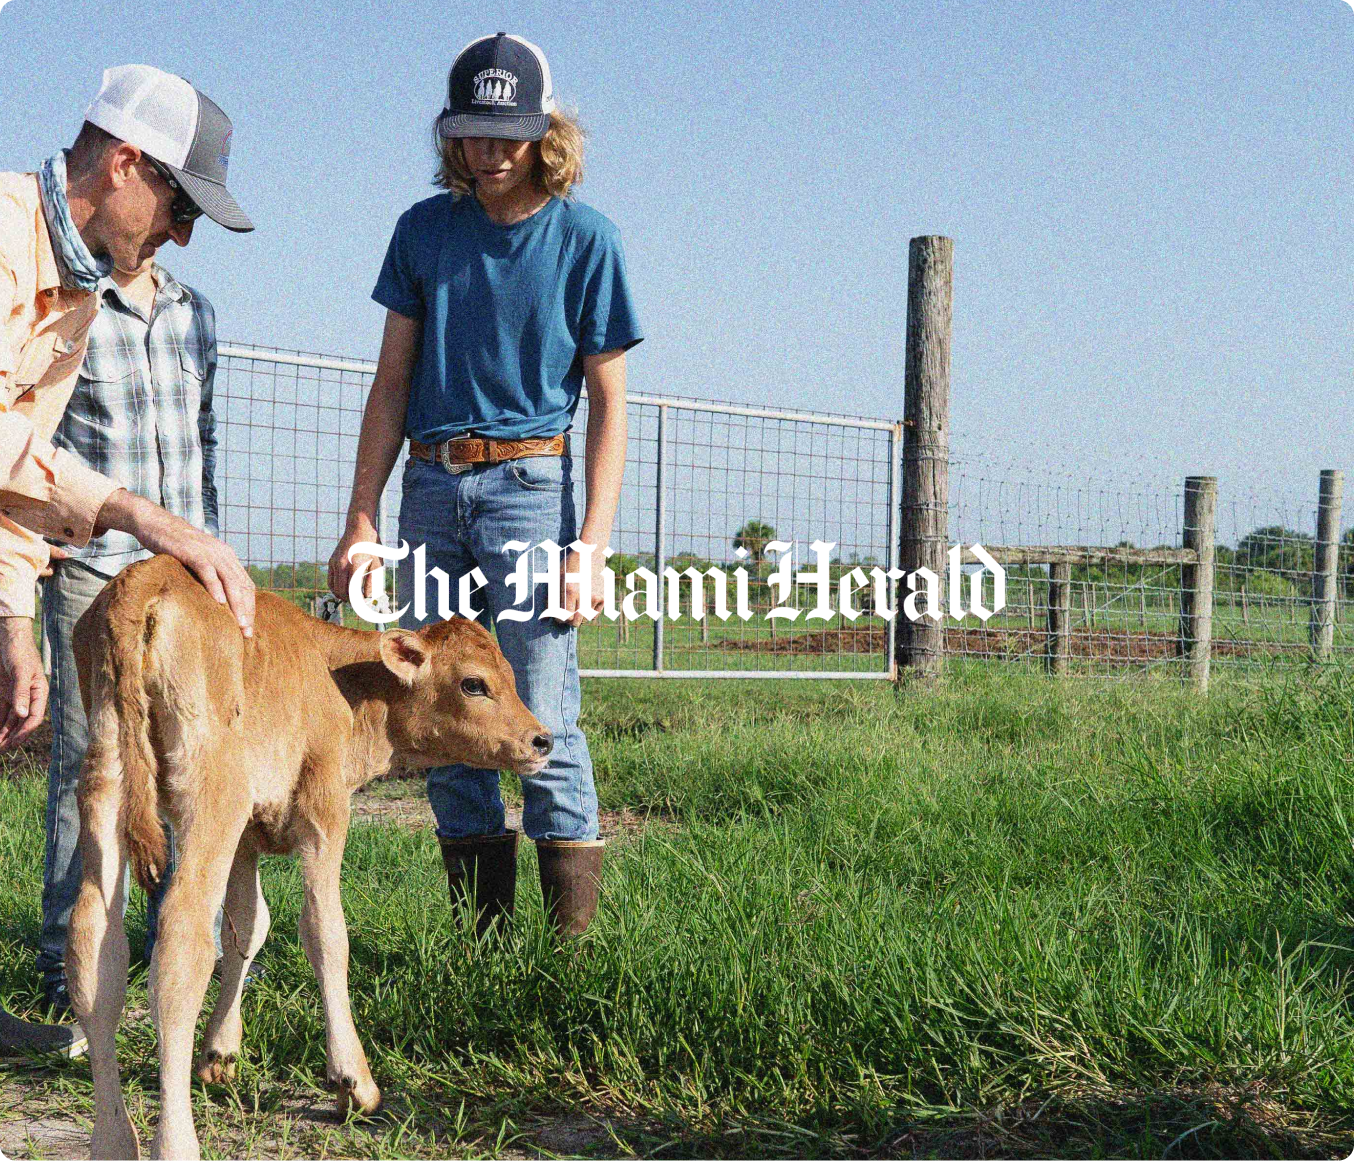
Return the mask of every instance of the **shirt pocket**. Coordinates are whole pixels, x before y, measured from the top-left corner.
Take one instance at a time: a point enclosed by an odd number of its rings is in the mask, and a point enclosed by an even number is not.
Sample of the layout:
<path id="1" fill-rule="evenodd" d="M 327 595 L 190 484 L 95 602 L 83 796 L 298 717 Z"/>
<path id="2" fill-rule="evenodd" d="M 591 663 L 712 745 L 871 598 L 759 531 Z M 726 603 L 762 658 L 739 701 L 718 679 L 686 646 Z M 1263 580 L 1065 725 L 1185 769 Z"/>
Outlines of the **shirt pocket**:
<path id="1" fill-rule="evenodd" d="M 136 369 L 134 356 L 129 356 L 118 341 L 99 341 L 91 343 L 87 350 L 81 370 L 81 380 L 97 384 L 112 383 L 123 383 Z"/>
<path id="2" fill-rule="evenodd" d="M 79 345 L 51 332 L 37 337 L 25 347 L 14 376 L 11 402 L 17 402 L 46 379 L 56 382 L 64 378 L 66 373 L 77 369 L 80 355 Z"/>
<path id="3" fill-rule="evenodd" d="M 101 344 L 88 352 L 77 382 L 59 426 L 59 433 L 77 448 L 87 447 L 95 433 L 131 437 L 132 415 L 137 413 L 135 365 L 125 357 L 119 356 L 113 343 L 106 348 Z"/>
<path id="4" fill-rule="evenodd" d="M 182 400 L 181 405 L 187 414 L 195 414 L 201 410 L 207 367 L 197 350 L 185 345 L 179 348 L 180 382 L 174 386 L 173 396 Z"/>
<path id="5" fill-rule="evenodd" d="M 188 346 L 181 346 L 179 352 L 180 365 L 186 377 L 200 387 L 206 376 L 207 371 L 205 362 L 196 351 L 191 350 Z"/>

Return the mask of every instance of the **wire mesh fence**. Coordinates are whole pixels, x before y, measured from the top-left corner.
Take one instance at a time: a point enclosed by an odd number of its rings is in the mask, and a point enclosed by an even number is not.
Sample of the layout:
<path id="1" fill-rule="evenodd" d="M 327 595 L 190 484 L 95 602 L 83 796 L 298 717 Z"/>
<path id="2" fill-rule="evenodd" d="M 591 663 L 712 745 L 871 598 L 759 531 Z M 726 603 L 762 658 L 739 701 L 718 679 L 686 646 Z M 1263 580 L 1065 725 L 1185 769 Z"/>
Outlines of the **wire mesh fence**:
<path id="1" fill-rule="evenodd" d="M 783 600 L 769 582 L 779 556 L 766 545 L 778 541 L 793 544 L 793 573 L 811 566 L 811 541 L 834 543 L 830 580 L 835 594 L 850 570 L 898 567 L 901 425 L 895 421 L 631 394 L 626 474 L 612 542 L 612 570 L 622 578 L 640 568 L 681 574 L 682 617 L 597 619 L 580 632 L 580 657 L 586 674 L 888 678 L 893 668 L 893 633 L 876 615 L 812 617 L 813 592 L 797 584 Z M 1183 487 L 1041 475 L 953 453 L 949 478 L 950 542 L 1025 549 L 1006 559 L 1006 607 L 983 624 L 972 617 L 946 624 L 945 650 L 953 658 L 1047 667 L 1052 646 L 1049 605 L 1061 606 L 1065 671 L 1099 676 L 1176 670 L 1182 646 L 1182 583 L 1188 579 Z M 215 387 L 221 444 L 218 466 L 223 531 L 262 585 L 309 607 L 326 592 L 326 562 L 342 533 L 363 405 L 374 368 L 370 363 L 264 348 L 225 345 Z M 1211 653 L 1218 667 L 1307 661 L 1312 657 L 1314 572 L 1318 564 L 1316 481 L 1308 498 L 1254 493 L 1220 497 L 1216 510 Z M 690 569 L 705 571 L 746 572 L 751 618 L 713 616 L 692 617 Z M 1337 554 L 1330 659 L 1354 659 L 1354 534 L 1344 531 Z M 402 471 L 397 465 L 381 506 L 380 537 L 396 547 Z M 577 510 L 584 511 L 586 397 L 571 433 Z M 767 618 L 777 602 L 795 614 L 792 620 Z"/>
<path id="2" fill-rule="evenodd" d="M 1187 539 L 1184 486 L 1162 487 L 1066 478 L 1052 480 L 966 458 L 955 458 L 950 473 L 950 532 L 953 540 L 989 545 L 1058 547 L 1064 570 L 1067 666 L 1071 672 L 1101 675 L 1176 669 L 1183 649 L 1182 602 L 1186 595 L 1188 562 L 1180 558 Z M 1310 498 L 1256 492 L 1218 498 L 1213 528 L 1213 570 L 1210 650 L 1213 667 L 1231 668 L 1313 660 L 1318 490 L 1314 479 Z M 1028 560 L 1006 564 L 1007 606 L 985 625 L 952 626 L 946 633 L 948 654 L 1050 667 L 1049 604 L 1059 596 L 1053 563 Z M 1354 660 L 1354 531 L 1345 531 L 1338 547 L 1330 648 L 1322 660 Z"/>
<path id="3" fill-rule="evenodd" d="M 1316 589 L 1319 502 L 1314 480 L 1311 496 L 1298 498 L 1250 492 L 1220 502 L 1214 606 L 1214 654 L 1226 660 L 1307 660 L 1313 648 L 1313 621 L 1320 618 Z M 1335 590 L 1330 651 L 1332 659 L 1354 659 L 1354 528 L 1350 527 L 1339 537 L 1334 570 Z"/>
<path id="4" fill-rule="evenodd" d="M 889 677 L 893 645 L 879 618 L 810 617 L 814 602 L 799 585 L 781 602 L 769 579 L 780 556 L 768 544 L 791 543 L 795 572 L 809 565 L 808 546 L 813 539 L 834 542 L 834 585 L 844 569 L 896 566 L 899 425 L 891 421 L 744 406 L 713 401 L 630 394 L 626 473 L 613 534 L 611 568 L 622 579 L 639 568 L 681 574 L 682 617 L 597 619 L 580 630 L 579 654 L 585 674 L 858 677 Z M 218 469 L 223 534 L 251 568 L 257 582 L 308 608 L 327 591 L 326 563 L 343 530 L 363 404 L 373 364 L 264 348 L 222 345 L 215 394 L 221 444 Z M 739 617 L 731 594 L 729 618 L 721 620 L 707 594 L 705 618 L 692 617 L 690 569 L 705 573 L 721 569 L 733 591 L 740 568 L 746 573 L 748 619 Z M 385 492 L 379 524 L 382 543 L 397 547 L 403 458 Z M 571 434 L 577 509 L 583 512 L 586 487 L 583 447 L 588 405 L 584 397 Z M 765 616 L 777 602 L 795 613 L 793 620 Z"/>

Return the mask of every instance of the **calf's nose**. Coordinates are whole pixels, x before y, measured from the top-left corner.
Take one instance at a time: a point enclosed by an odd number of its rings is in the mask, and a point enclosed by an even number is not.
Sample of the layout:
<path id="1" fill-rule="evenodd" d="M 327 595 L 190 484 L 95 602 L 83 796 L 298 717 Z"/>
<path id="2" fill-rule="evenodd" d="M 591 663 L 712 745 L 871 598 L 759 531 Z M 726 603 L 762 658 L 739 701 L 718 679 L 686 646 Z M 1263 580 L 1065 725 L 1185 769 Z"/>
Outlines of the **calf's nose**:
<path id="1" fill-rule="evenodd" d="M 531 744 L 538 754 L 543 757 L 548 756 L 552 750 L 553 746 L 553 738 L 551 734 L 547 733 L 541 733 L 534 736 Z"/>

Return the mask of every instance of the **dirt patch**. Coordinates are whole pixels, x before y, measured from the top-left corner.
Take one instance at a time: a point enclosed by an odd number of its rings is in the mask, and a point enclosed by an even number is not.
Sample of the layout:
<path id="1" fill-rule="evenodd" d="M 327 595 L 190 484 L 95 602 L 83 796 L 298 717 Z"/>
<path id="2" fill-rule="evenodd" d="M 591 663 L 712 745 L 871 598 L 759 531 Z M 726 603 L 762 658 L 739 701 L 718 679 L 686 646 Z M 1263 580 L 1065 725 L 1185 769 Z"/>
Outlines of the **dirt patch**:
<path id="1" fill-rule="evenodd" d="M 335 1115 L 332 1098 L 275 1078 L 264 1110 L 223 1090 L 214 1092 L 208 1112 L 195 1085 L 196 1121 L 206 1149 L 215 1155 L 290 1158 L 322 1155 L 440 1157 L 459 1154 L 500 1156 L 510 1161 L 545 1156 L 785 1156 L 1010 1158 L 1116 1156 L 1341 1158 L 1349 1155 L 1354 1139 L 1350 1118 L 1299 1109 L 1285 1102 L 1282 1091 L 1262 1083 L 1115 1091 L 1091 1090 L 1033 1097 L 1016 1103 L 935 1113 L 901 1114 L 881 1132 L 862 1133 L 857 1124 L 801 1126 L 764 1111 L 687 1121 L 677 1118 L 658 1120 L 585 1101 L 586 1108 L 551 1110 L 472 1100 L 468 1119 L 455 1124 L 444 1116 L 454 1105 L 388 1090 L 389 1112 L 371 1120 L 346 1124 Z M 74 1085 L 64 1069 L 0 1075 L 0 1151 L 14 1159 L 85 1156 L 92 1107 L 86 1082 Z M 148 1145 L 157 1101 L 147 1093 L 131 1102 L 143 1145 Z"/>
<path id="2" fill-rule="evenodd" d="M 1068 657 L 1112 665 L 1127 665 L 1177 658 L 1179 637 L 1169 632 L 1138 630 L 1099 630 L 1082 627 L 1069 632 Z M 768 654 L 812 655 L 885 653 L 887 629 L 827 629 L 778 637 L 720 641 L 719 649 Z M 1029 656 L 1042 658 L 1047 649 L 1048 632 L 1037 629 L 970 627 L 947 627 L 944 646 L 948 654 L 1014 659 Z M 1213 639 L 1212 656 L 1223 658 L 1245 658 L 1303 654 L 1308 647 L 1301 643 L 1270 643 Z"/>
<path id="3" fill-rule="evenodd" d="M 0 1156 L 12 1158 L 29 1157 L 84 1157 L 88 1154 L 90 1124 L 70 1107 L 75 1102 L 63 1099 L 60 1086 L 28 1078 L 14 1072 L 0 1072 Z"/>
<path id="4" fill-rule="evenodd" d="M 359 790 L 352 798 L 352 820 L 368 823 L 390 823 L 415 831 L 433 829 L 434 819 L 426 797 L 395 798 L 384 795 L 375 795 Z"/>
<path id="5" fill-rule="evenodd" d="M 425 796 L 392 797 L 387 793 L 377 794 L 359 791 L 352 800 L 353 819 L 361 822 L 395 824 L 414 831 L 433 830 L 434 818 Z M 599 833 L 603 839 L 625 841 L 652 827 L 673 827 L 675 823 L 650 813 L 625 809 L 599 812 Z M 505 823 L 510 828 L 521 830 L 522 806 L 507 806 Z"/>
<path id="6" fill-rule="evenodd" d="M 511 1161 L 549 1157 L 616 1156 L 617 1142 L 636 1135 L 650 1141 L 656 1128 L 624 1116 L 584 1113 L 536 1113 L 514 1109 L 457 1126 L 412 1107 L 388 1092 L 390 1111 L 369 1120 L 346 1123 L 335 1114 L 332 1099 L 285 1087 L 270 1094 L 267 1113 L 239 1104 L 225 1088 L 212 1093 L 210 1113 L 202 1109 L 203 1091 L 195 1085 L 195 1121 L 205 1152 L 213 1155 L 292 1159 L 319 1156 L 432 1158 L 463 1155 L 492 1155 Z M 53 1075 L 46 1080 L 6 1081 L 0 1097 L 0 1157 L 21 1161 L 88 1156 L 93 1108 L 89 1096 L 63 1096 L 63 1078 Z M 143 1153 L 150 1145 L 158 1102 L 153 1096 L 131 1103 Z M 413 1139 L 400 1130 L 402 1122 L 419 1134 Z"/>
<path id="7" fill-rule="evenodd" d="M 76 1158 L 85 1156 L 89 1148 L 89 1131 L 78 1126 L 73 1119 L 40 1117 L 29 1120 L 18 1119 L 0 1123 L 0 1157 L 11 1158 L 44 1157 Z"/>

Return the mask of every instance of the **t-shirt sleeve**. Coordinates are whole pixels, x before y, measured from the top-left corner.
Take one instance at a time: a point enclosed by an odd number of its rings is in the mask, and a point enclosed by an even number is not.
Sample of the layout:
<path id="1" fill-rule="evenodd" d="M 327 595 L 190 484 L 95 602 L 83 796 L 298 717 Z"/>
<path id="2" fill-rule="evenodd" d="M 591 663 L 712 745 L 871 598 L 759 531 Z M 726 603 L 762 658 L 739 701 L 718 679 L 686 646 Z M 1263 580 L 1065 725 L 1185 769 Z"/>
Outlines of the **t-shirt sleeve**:
<path id="1" fill-rule="evenodd" d="M 619 235 L 612 230 L 597 236 L 590 250 L 579 336 L 579 351 L 584 357 L 615 350 L 627 350 L 643 339 L 629 284 Z"/>
<path id="2" fill-rule="evenodd" d="M 426 311 L 421 281 L 417 276 L 414 258 L 414 230 L 411 224 L 411 211 L 406 211 L 398 221 L 372 296 L 377 303 L 399 314 L 412 319 L 422 320 Z"/>

